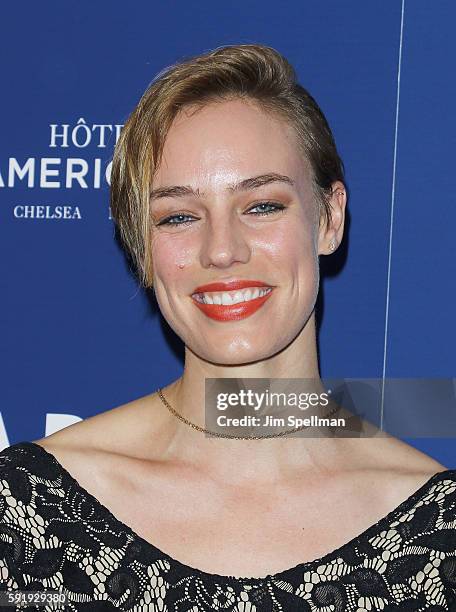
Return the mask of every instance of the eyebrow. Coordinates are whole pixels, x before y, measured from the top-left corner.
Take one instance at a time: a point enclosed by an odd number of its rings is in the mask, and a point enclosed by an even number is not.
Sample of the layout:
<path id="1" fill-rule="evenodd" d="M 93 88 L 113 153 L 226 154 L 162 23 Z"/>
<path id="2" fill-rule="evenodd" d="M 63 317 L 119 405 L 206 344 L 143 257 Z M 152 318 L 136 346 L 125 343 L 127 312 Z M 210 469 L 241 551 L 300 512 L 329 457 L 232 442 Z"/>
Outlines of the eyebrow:
<path id="1" fill-rule="evenodd" d="M 281 182 L 294 186 L 294 181 L 288 176 L 277 173 L 269 173 L 245 179 L 237 183 L 228 186 L 227 190 L 233 193 L 241 191 L 252 190 L 265 185 L 276 182 Z M 203 195 L 199 189 L 194 189 L 189 186 L 167 186 L 154 189 L 150 193 L 150 199 L 155 200 L 168 197 L 180 197 L 189 196 L 200 197 Z"/>

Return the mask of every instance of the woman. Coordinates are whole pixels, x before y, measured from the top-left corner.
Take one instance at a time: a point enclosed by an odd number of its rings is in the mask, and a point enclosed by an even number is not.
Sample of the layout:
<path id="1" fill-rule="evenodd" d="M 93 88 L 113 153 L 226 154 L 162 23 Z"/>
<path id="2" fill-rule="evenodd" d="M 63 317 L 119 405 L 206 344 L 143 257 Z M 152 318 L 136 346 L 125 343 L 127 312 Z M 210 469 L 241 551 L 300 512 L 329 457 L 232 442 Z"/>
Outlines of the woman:
<path id="1" fill-rule="evenodd" d="M 198 611 L 203 610 L 447 610 L 456 605 L 455 470 L 451 470 L 389 435 L 364 438 L 326 436 L 306 437 L 279 435 L 263 440 L 210 436 L 205 431 L 205 379 L 311 379 L 319 382 L 314 311 L 319 285 L 319 256 L 333 253 L 342 240 L 347 199 L 342 166 L 329 127 L 314 100 L 296 81 L 292 67 L 275 50 L 259 45 L 242 45 L 221 48 L 179 64 L 161 73 L 147 90 L 124 127 L 114 155 L 112 178 L 112 214 L 143 285 L 153 287 L 161 313 L 186 346 L 184 375 L 158 392 L 80 422 L 36 442 L 15 444 L 1 453 L 4 502 L 2 520 L 3 588 L 63 589 L 69 610 L 97 609 Z"/>

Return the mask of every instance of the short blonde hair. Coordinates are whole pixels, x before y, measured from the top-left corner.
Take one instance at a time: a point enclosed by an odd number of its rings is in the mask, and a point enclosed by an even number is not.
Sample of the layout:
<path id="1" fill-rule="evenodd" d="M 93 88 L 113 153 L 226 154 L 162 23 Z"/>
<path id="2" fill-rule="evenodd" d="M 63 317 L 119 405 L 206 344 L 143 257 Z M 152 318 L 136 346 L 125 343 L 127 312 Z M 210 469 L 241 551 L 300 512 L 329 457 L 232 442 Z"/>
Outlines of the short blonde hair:
<path id="1" fill-rule="evenodd" d="M 150 192 L 154 175 L 159 166 L 166 137 L 174 119 L 184 107 L 239 97 L 255 102 L 262 109 L 278 116 L 291 124 L 296 131 L 305 159 L 309 162 L 313 176 L 313 183 L 320 210 L 329 225 L 331 218 L 329 199 L 332 183 L 337 180 L 345 182 L 343 163 L 338 154 L 332 133 L 326 119 L 314 99 L 297 81 L 294 69 L 282 55 L 272 48 L 264 45 L 245 44 L 221 47 L 209 52 L 177 63 L 159 73 L 144 93 L 123 127 L 114 152 L 111 176 L 111 213 L 118 230 L 121 242 L 132 260 L 140 283 L 146 287 L 152 285 Z"/>

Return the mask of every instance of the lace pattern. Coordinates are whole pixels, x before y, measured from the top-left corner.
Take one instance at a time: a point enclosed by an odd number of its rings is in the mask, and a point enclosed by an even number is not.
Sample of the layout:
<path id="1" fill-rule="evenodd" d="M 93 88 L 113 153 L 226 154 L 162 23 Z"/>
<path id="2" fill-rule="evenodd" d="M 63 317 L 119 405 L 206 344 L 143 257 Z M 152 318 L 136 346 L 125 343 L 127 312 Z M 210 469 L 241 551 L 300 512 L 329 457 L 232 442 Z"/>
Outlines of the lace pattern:
<path id="1" fill-rule="evenodd" d="M 118 520 L 94 497 L 79 485 L 55 458 L 39 445 L 29 442 L 20 442 L 0 452 L 0 591 L 27 590 L 62 590 L 67 596 L 67 603 L 63 607 L 29 606 L 28 610 L 156 612 L 207 612 L 215 610 L 229 612 L 360 612 L 374 610 L 410 612 L 456 610 L 456 469 L 438 473 L 393 511 L 350 542 L 321 558 L 264 578 L 237 578 L 206 573 L 180 563 L 147 542 Z"/>

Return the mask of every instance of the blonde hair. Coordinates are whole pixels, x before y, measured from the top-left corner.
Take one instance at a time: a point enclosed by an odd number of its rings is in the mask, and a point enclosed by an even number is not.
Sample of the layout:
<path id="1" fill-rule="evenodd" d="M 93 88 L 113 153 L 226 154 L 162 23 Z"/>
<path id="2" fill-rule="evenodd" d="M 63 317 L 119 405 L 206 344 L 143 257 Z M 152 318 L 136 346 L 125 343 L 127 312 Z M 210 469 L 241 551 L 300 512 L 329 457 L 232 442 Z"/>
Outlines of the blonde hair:
<path id="1" fill-rule="evenodd" d="M 295 128 L 305 159 L 309 162 L 313 176 L 313 183 L 320 210 L 329 225 L 331 218 L 329 199 L 332 183 L 337 180 L 344 182 L 344 169 L 329 126 L 321 110 L 313 98 L 297 81 L 294 69 L 284 57 L 271 47 L 260 45 L 247 44 L 221 47 L 209 52 L 177 63 L 160 72 L 148 87 L 123 127 L 114 152 L 111 177 L 111 213 L 118 230 L 121 242 L 132 260 L 139 280 L 146 287 L 152 285 L 152 269 L 150 231 L 150 193 L 155 172 L 159 166 L 166 137 L 173 121 L 183 107 L 191 105 L 202 106 L 207 103 L 236 97 L 245 98 L 258 104 L 261 109 L 279 116 Z"/>

